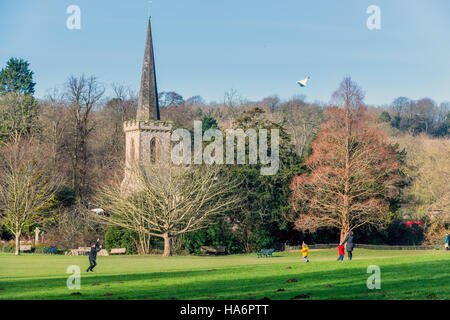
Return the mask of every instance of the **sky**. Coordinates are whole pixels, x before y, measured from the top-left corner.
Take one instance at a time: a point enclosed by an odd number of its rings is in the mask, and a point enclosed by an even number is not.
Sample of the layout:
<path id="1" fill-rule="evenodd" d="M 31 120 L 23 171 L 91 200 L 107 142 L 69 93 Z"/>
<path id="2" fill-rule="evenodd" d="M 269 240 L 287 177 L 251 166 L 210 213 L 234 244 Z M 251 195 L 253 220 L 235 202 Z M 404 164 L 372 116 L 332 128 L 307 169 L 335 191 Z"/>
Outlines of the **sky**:
<path id="1" fill-rule="evenodd" d="M 37 84 L 35 97 L 42 98 L 55 87 L 61 88 L 70 75 L 95 75 L 108 89 L 107 94 L 111 95 L 110 87 L 114 83 L 124 85 L 137 92 L 139 88 L 148 17 L 151 13 L 158 86 L 159 91 L 176 91 L 186 98 L 199 94 L 208 102 L 223 102 L 225 92 L 234 89 L 245 98 L 254 101 L 276 94 L 286 100 L 295 95 L 305 95 L 308 102 L 327 102 L 344 77 L 349 76 L 361 86 L 366 94 L 366 103 L 374 105 L 390 104 L 396 97 L 404 96 L 414 99 L 429 97 L 438 102 L 450 101 L 450 1 L 446 0 L 276 0 L 153 0 L 152 4 L 147 0 L 0 0 L 0 69 L 10 57 L 19 57 L 29 61 Z M 70 15 L 65 12 L 71 4 L 81 8 L 81 30 L 67 29 L 66 22 Z M 371 4 L 380 7 L 381 30 L 368 30 L 366 22 L 371 15 L 365 11 Z M 301 88 L 295 83 L 307 76 L 311 77 L 307 87 Z"/>

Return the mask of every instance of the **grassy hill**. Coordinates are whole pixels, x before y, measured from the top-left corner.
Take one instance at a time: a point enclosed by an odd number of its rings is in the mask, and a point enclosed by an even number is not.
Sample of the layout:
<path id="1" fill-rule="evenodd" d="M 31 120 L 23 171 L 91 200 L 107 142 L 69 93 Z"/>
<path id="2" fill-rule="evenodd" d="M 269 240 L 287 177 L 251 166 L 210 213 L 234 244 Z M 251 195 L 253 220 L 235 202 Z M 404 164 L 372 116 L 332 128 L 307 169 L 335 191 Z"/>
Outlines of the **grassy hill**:
<path id="1" fill-rule="evenodd" d="M 308 299 L 450 299 L 450 253 L 443 251 L 379 251 L 355 249 L 353 261 L 336 262 L 337 250 L 310 250 L 310 263 L 302 262 L 299 252 L 288 252 L 274 253 L 274 258 L 257 258 L 255 254 L 212 257 L 188 256 L 176 256 L 165 258 L 158 256 L 120 256 L 98 257 L 98 265 L 93 273 L 86 273 L 88 257 L 78 257 L 24 254 L 18 257 L 11 254 L 0 254 L 0 299 L 203 299 L 257 299 L 266 298 L 289 300 L 300 295 Z M 69 290 L 66 285 L 67 277 L 66 270 L 69 265 L 79 265 L 81 270 L 81 289 Z M 372 264 L 381 267 L 381 290 L 367 290 L 366 282 L 369 276 L 366 268 Z M 82 295 L 71 295 L 79 291 Z M 290 278 L 298 281 L 287 282 Z"/>

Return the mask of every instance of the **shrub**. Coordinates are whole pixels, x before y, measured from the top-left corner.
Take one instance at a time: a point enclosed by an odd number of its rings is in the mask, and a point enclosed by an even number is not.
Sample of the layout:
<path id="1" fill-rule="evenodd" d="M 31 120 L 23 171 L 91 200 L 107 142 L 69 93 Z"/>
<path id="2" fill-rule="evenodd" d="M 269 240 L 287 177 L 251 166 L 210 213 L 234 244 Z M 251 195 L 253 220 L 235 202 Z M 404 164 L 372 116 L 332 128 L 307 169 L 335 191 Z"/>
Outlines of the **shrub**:
<path id="1" fill-rule="evenodd" d="M 46 250 L 48 247 L 49 246 L 42 245 L 38 245 L 40 244 L 32 246 L 32 250 L 30 250 L 34 253 L 40 254 L 44 254 Z"/>
<path id="2" fill-rule="evenodd" d="M 2 248 L 2 252 L 7 253 L 14 253 L 15 251 L 15 243 L 13 242 L 12 242 L 5 244 Z"/>
<path id="3" fill-rule="evenodd" d="M 0 226 L 0 239 L 6 240 L 8 241 L 12 239 L 13 239 L 13 235 L 11 233 L 4 225 Z"/>
<path id="4" fill-rule="evenodd" d="M 188 250 L 191 253 L 201 253 L 200 247 L 204 246 L 223 246 L 226 248 L 226 252 L 231 253 L 235 253 L 242 252 L 242 249 L 237 238 L 231 234 L 229 230 L 229 226 L 218 218 L 217 218 L 215 222 L 210 224 L 208 228 L 204 229 L 198 231 L 185 234 L 183 241 L 184 241 L 184 248 Z"/>
<path id="5" fill-rule="evenodd" d="M 387 229 L 388 237 L 387 243 L 390 245 L 418 245 L 422 244 L 424 237 L 424 232 L 423 228 L 419 225 L 414 224 L 408 227 L 405 222 L 399 220 L 395 220 Z"/>
<path id="6" fill-rule="evenodd" d="M 274 239 L 269 231 L 263 228 L 255 228 L 254 232 L 253 233 L 250 238 L 251 243 L 253 244 L 255 248 L 256 249 L 252 250 L 256 252 L 261 250 L 262 249 L 276 248 L 276 244 L 274 243 Z"/>
<path id="7" fill-rule="evenodd" d="M 76 202 L 76 195 L 75 191 L 71 188 L 66 186 L 64 186 L 56 193 L 55 197 L 55 201 L 65 207 L 69 207 L 74 205 Z"/>
<path id="8" fill-rule="evenodd" d="M 126 248 L 126 254 L 136 254 L 137 252 L 136 244 L 135 239 L 138 239 L 138 235 L 134 232 L 117 226 L 108 226 L 106 231 L 105 242 L 106 248 L 109 252 L 113 248 Z"/>
<path id="9" fill-rule="evenodd" d="M 57 248 L 57 247 L 45 245 L 36 245 L 32 247 L 32 251 L 33 253 L 42 254 L 61 254 L 65 251 Z"/>

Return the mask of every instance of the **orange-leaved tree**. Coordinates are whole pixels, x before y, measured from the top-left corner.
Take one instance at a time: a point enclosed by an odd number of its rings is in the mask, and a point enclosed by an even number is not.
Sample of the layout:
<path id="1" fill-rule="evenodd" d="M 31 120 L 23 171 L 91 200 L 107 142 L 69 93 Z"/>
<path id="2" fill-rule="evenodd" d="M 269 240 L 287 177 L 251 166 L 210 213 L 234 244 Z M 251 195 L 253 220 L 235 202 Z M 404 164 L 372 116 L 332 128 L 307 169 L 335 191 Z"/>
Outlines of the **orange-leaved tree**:
<path id="1" fill-rule="evenodd" d="M 375 122 L 368 114 L 363 102 L 364 94 L 358 85 L 349 78 L 345 78 L 339 88 L 333 95 L 333 102 L 339 106 L 326 108 L 326 119 L 312 145 L 311 154 L 305 163 L 308 169 L 307 173 L 295 177 L 291 184 L 293 206 L 298 215 L 295 221 L 295 227 L 299 230 L 313 232 L 322 227 L 338 227 L 341 232 L 341 242 L 350 230 L 369 224 L 375 227 L 382 227 L 389 212 L 389 199 L 398 195 L 398 185 L 400 181 L 398 154 L 388 142 L 384 133 L 377 128 Z"/>

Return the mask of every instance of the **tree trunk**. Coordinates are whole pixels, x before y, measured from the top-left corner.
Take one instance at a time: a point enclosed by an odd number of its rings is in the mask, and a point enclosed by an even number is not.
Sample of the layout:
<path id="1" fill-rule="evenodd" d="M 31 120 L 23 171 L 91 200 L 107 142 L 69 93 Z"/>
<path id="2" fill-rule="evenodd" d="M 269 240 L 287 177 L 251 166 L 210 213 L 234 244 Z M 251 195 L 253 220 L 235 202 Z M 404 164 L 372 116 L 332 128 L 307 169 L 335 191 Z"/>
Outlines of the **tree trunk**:
<path id="1" fill-rule="evenodd" d="M 138 249 L 138 253 L 144 255 L 149 254 L 150 252 L 150 236 L 147 235 L 143 233 L 139 233 L 139 238 L 136 242 Z"/>
<path id="2" fill-rule="evenodd" d="M 40 231 L 39 228 L 35 228 L 34 233 L 35 231 L 34 244 L 37 245 L 39 244 L 39 235 Z"/>
<path id="3" fill-rule="evenodd" d="M 20 232 L 16 232 L 15 237 L 15 255 L 20 255 L 20 240 L 21 234 Z"/>
<path id="4" fill-rule="evenodd" d="M 347 230 L 343 228 L 342 230 L 341 228 L 340 239 L 340 243 L 342 243 L 347 235 L 348 235 L 349 231 L 350 230 Z"/>
<path id="5" fill-rule="evenodd" d="M 171 255 L 171 247 L 170 238 L 168 233 L 164 233 L 166 234 L 163 234 L 164 244 L 164 252 L 163 256 L 167 257 Z"/>
<path id="6" fill-rule="evenodd" d="M 346 114 L 345 119 L 346 131 L 345 154 L 344 188 L 343 201 L 343 209 L 341 221 L 341 232 L 340 239 L 341 243 L 342 243 L 350 230 L 350 202 L 349 197 L 351 181 L 350 167 L 352 158 L 351 143 L 352 132 L 351 127 L 350 105 L 350 101 L 348 98 L 346 105 Z"/>

